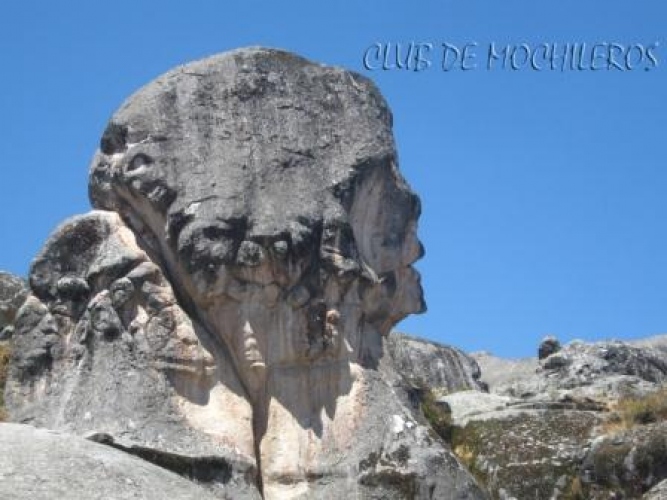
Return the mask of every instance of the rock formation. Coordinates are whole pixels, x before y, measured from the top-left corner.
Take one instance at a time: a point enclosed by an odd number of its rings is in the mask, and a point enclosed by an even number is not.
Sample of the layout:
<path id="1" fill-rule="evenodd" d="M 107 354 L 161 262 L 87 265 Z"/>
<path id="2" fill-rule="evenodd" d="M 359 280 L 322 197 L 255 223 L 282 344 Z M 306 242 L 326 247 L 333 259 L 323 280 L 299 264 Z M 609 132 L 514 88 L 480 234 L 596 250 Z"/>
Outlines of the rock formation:
<path id="1" fill-rule="evenodd" d="M 8 500 L 50 500 L 57 499 L 80 500 L 122 500 L 127 499 L 160 500 L 171 498 L 182 500 L 216 500 L 215 496 L 201 487 L 173 473 L 117 450 L 72 435 L 15 424 L 0 424 L 0 498 Z"/>
<path id="2" fill-rule="evenodd" d="M 28 288 L 26 283 L 20 278 L 9 273 L 0 271 L 0 342 L 9 339 L 13 334 L 14 329 L 13 324 L 16 318 L 16 314 L 28 295 Z"/>
<path id="3" fill-rule="evenodd" d="M 540 359 L 506 360 L 483 353 L 473 355 L 481 369 L 481 379 L 488 384 L 490 393 L 469 390 L 447 395 L 440 400 L 451 408 L 452 428 L 452 446 L 469 468 L 474 469 L 493 497 L 509 499 L 537 498 L 578 499 L 638 498 L 655 486 L 653 494 L 662 499 L 657 483 L 667 478 L 667 404 L 664 400 L 667 366 L 664 355 L 665 336 L 633 343 L 616 341 L 589 343 L 574 341 Z M 633 420 L 625 414 L 636 413 Z"/>
<path id="4" fill-rule="evenodd" d="M 652 488 L 643 496 L 642 495 L 642 500 L 662 500 L 667 498 L 667 478 Z"/>
<path id="5" fill-rule="evenodd" d="M 667 422 L 663 421 L 633 428 L 605 436 L 600 436 L 591 442 L 590 448 L 585 455 L 581 465 L 583 481 L 591 485 L 590 498 L 609 498 L 610 489 L 620 498 L 639 498 L 663 480 L 667 479 Z"/>
<path id="6" fill-rule="evenodd" d="M 541 342 L 538 348 L 538 359 L 542 360 L 543 359 L 557 352 L 561 349 L 561 345 L 557 338 L 553 336 L 549 335 L 544 338 Z"/>
<path id="7" fill-rule="evenodd" d="M 557 351 L 542 359 L 528 358 L 521 360 L 505 360 L 482 354 L 473 356 L 480 365 L 482 373 L 481 379 L 488 384 L 492 392 L 525 399 L 542 400 L 570 396 L 580 398 L 586 397 L 599 400 L 614 400 L 626 394 L 643 394 L 651 391 L 661 384 L 667 382 L 667 363 L 663 351 L 657 346 L 639 347 L 626 342 L 610 341 L 587 343 L 580 341 L 572 341 Z"/>
<path id="8" fill-rule="evenodd" d="M 444 394 L 468 390 L 485 390 L 485 384 L 479 380 L 481 373 L 479 366 L 475 360 L 458 349 L 453 347 L 399 333 L 393 333 L 385 340 L 385 348 L 390 356 L 396 369 L 412 383 L 424 386 L 438 394 Z"/>
<path id="9" fill-rule="evenodd" d="M 178 470 L 188 463 L 194 477 L 219 497 L 280 499 L 301 498 L 484 498 L 477 484 L 413 408 L 382 345 L 395 322 L 425 308 L 418 276 L 412 265 L 424 252 L 415 234 L 421 205 L 398 171 L 390 111 L 374 85 L 358 74 L 314 64 L 286 52 L 245 48 L 174 69 L 137 92 L 112 117 L 90 168 L 90 198 L 96 211 L 67 220 L 53 234 L 31 266 L 31 293 L 16 321 L 14 352 L 6 394 L 10 417 L 15 421 L 82 434 L 94 433 L 113 445 Z"/>

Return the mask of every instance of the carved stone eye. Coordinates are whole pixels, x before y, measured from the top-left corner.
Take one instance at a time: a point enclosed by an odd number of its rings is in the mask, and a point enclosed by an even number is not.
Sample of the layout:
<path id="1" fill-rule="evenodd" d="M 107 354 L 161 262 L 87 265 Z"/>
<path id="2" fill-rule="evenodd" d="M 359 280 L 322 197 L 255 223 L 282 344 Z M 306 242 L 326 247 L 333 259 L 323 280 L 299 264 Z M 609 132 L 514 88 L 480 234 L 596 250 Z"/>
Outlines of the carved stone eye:
<path id="1" fill-rule="evenodd" d="M 75 300 L 87 297 L 89 293 L 89 287 L 87 283 L 84 279 L 74 276 L 64 276 L 58 280 L 56 287 L 59 295 L 64 299 Z"/>
<path id="2" fill-rule="evenodd" d="M 114 122 L 110 122 L 103 134 L 100 144 L 100 149 L 104 154 L 111 155 L 125 151 L 127 147 L 127 136 L 128 130 L 126 126 Z"/>
<path id="3" fill-rule="evenodd" d="M 126 170 L 127 172 L 131 172 L 147 166 L 153 163 L 155 161 L 151 157 L 143 153 L 137 153 L 132 159 L 129 163 Z"/>
<path id="4" fill-rule="evenodd" d="M 289 251 L 289 246 L 286 240 L 279 240 L 273 243 L 273 249 L 276 254 L 281 257 L 283 257 L 287 255 Z"/>

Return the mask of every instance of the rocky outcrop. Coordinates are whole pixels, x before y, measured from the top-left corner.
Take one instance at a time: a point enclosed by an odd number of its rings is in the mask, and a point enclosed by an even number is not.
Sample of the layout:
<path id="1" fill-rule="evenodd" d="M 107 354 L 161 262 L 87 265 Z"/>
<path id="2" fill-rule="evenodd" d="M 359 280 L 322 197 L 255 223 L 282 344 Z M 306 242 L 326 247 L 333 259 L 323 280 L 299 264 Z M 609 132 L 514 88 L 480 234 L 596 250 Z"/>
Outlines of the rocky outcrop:
<path id="1" fill-rule="evenodd" d="M 343 70 L 317 65 L 286 52 L 245 48 L 174 69 L 134 94 L 112 117 L 90 169 L 90 197 L 96 210 L 61 224 L 34 261 L 30 273 L 31 294 L 18 317 L 7 398 L 12 420 L 99 437 L 101 441 L 158 463 L 193 464 L 197 480 L 224 498 L 484 498 L 475 481 L 430 429 L 410 401 L 390 358 L 384 355 L 384 339 L 397 320 L 425 309 L 418 275 L 411 265 L 424 253 L 415 233 L 421 204 L 398 171 L 389 110 L 376 88 L 365 78 Z"/>
<path id="2" fill-rule="evenodd" d="M 540 360 L 529 358 L 521 360 L 505 360 L 485 354 L 472 355 L 480 365 L 482 373 L 481 379 L 487 383 L 491 392 L 525 399 L 546 400 L 570 397 L 589 398 L 602 401 L 615 400 L 624 395 L 641 395 L 652 391 L 667 381 L 667 364 L 663 351 L 656 347 L 638 347 L 626 342 L 612 341 L 589 343 L 574 340 L 558 351 Z"/>
<path id="3" fill-rule="evenodd" d="M 596 435 L 596 428 L 603 420 L 597 412 L 556 409 L 519 409 L 511 407 L 503 410 L 495 409 L 491 412 L 468 418 L 461 427 L 456 427 L 453 433 L 452 443 L 457 453 L 483 482 L 495 498 L 512 499 L 565 499 L 590 497 L 577 497 L 576 493 L 580 488 L 580 466 L 590 442 Z"/>
<path id="4" fill-rule="evenodd" d="M 553 336 L 546 336 L 541 342 L 538 348 L 538 359 L 542 360 L 543 359 L 557 352 L 561 349 L 561 345 L 557 338 Z"/>
<path id="5" fill-rule="evenodd" d="M 28 294 L 28 287 L 24 280 L 9 273 L 0 271 L 0 341 L 8 340 L 13 335 L 14 329 L 13 325 L 17 312 L 25 300 Z"/>
<path id="6" fill-rule="evenodd" d="M 438 394 L 443 394 L 473 389 L 481 390 L 485 388 L 483 383 L 479 380 L 481 372 L 477 362 L 457 348 L 415 337 L 393 332 L 385 341 L 385 348 L 390 356 L 397 370 L 410 381 L 426 386 Z"/>
<path id="7" fill-rule="evenodd" d="M 4 498 L 106 498 L 111 490 L 121 498 L 348 499 L 487 499 L 475 476 L 495 498 L 662 498 L 667 471 L 664 408 L 627 426 L 617 402 L 628 396 L 643 398 L 667 382 L 667 342 L 663 335 L 643 342 L 561 343 L 550 337 L 541 342 L 536 359 L 505 360 L 483 353 L 470 356 L 448 346 L 388 332 L 404 316 L 425 310 L 419 278 L 412 265 L 424 252 L 415 234 L 421 205 L 399 172 L 388 107 L 373 84 L 355 73 L 314 64 L 286 52 L 246 48 L 174 69 L 134 94 L 112 117 L 91 165 L 89 185 L 94 211 L 65 221 L 51 236 L 31 266 L 29 294 L 22 280 L 0 273 L 0 336 L 12 339 L 12 356 L 5 396 L 11 420 L 70 433 L 61 434 L 14 425 L 0 426 L 0 495 Z"/>
<path id="8" fill-rule="evenodd" d="M 82 435 L 92 432 L 106 432 L 128 446 L 139 446 L 189 459 L 213 456 L 221 473 L 208 475 L 211 488 L 226 489 L 233 487 L 237 498 L 259 498 L 255 485 L 256 465 L 249 426 L 252 416 L 250 405 L 243 399 L 241 386 L 226 374 L 234 372 L 229 364 L 208 341 L 200 326 L 186 315 L 178 304 L 172 288 L 160 270 L 137 244 L 135 236 L 114 212 L 97 211 L 69 220 L 59 227 L 33 262 L 30 277 L 32 291 L 17 320 L 6 397 L 6 403 L 13 421 L 72 432 Z M 224 408 L 235 418 L 216 417 Z"/>
<path id="9" fill-rule="evenodd" d="M 484 353 L 473 354 L 481 368 L 481 379 L 488 384 L 490 392 L 466 391 L 445 395 L 440 401 L 451 409 L 452 443 L 458 455 L 496 498 L 540 498 L 575 499 L 638 498 L 667 476 L 664 457 L 664 430 L 665 404 L 662 400 L 667 373 L 661 337 L 632 343 L 613 341 L 590 343 L 575 341 L 560 348 L 539 349 L 545 356 L 520 360 L 506 360 Z M 634 419 L 628 419 L 626 406 L 636 413 Z"/>
<path id="10" fill-rule="evenodd" d="M 642 500 L 662 500 L 667 498 L 667 479 L 665 479 L 652 488 L 643 496 L 642 495 Z"/>
<path id="11" fill-rule="evenodd" d="M 664 353 L 662 354 L 667 356 L 667 334 L 663 334 L 630 341 L 626 342 L 634 347 L 645 348 Z"/>
<path id="12" fill-rule="evenodd" d="M 582 483 L 586 492 L 586 497 L 594 500 L 610 498 L 611 494 L 618 498 L 639 498 L 660 482 L 667 479 L 667 421 L 642 426 L 600 437 L 593 441 L 582 462 Z"/>
<path id="13" fill-rule="evenodd" d="M 163 500 L 167 498 L 178 500 L 211 500 L 218 498 L 203 488 L 173 473 L 117 450 L 72 435 L 15 424 L 0 424 L 0 498 L 11 500 L 51 500 L 57 498 L 66 498 L 70 500 L 98 500 L 139 498 L 143 500 Z"/>
<path id="14" fill-rule="evenodd" d="M 499 393 L 505 392 L 504 388 L 513 384 L 534 376 L 539 365 L 538 358 L 532 358 L 510 359 L 499 357 L 487 352 L 479 352 L 471 353 L 470 357 L 474 359 L 480 368 L 480 379 L 486 386 L 490 392 Z"/>

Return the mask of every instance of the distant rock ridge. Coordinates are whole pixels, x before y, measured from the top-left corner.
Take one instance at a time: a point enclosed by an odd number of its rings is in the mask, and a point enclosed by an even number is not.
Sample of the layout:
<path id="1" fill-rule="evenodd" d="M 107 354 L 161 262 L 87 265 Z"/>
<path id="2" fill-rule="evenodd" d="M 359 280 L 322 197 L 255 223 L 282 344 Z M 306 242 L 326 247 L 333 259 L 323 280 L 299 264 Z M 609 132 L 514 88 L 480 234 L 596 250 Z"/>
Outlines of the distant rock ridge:
<path id="1" fill-rule="evenodd" d="M 615 399 L 624 394 L 641 394 L 667 381 L 666 337 L 656 336 L 640 341 L 625 341 L 615 340 L 591 342 L 575 340 L 542 358 L 505 359 L 486 353 L 475 353 L 471 355 L 481 368 L 481 380 L 487 384 L 491 392 L 525 398 L 547 398 L 555 392 L 595 398 L 605 397 Z"/>
<path id="2" fill-rule="evenodd" d="M 110 119 L 90 168 L 89 191 L 94 211 L 67 220 L 57 228 L 33 262 L 29 276 L 31 292 L 16 319 L 6 399 L 11 420 L 83 435 L 92 434 L 122 450 L 133 450 L 156 463 L 171 460 L 177 469 L 209 459 L 209 468 L 200 482 L 219 498 L 276 499 L 420 498 L 467 499 L 486 498 L 476 481 L 428 426 L 383 347 L 386 336 L 399 319 L 425 309 L 418 274 L 411 265 L 424 254 L 416 233 L 421 204 L 399 172 L 389 108 L 375 86 L 366 78 L 344 70 L 320 65 L 280 50 L 253 48 L 233 51 L 176 68 L 136 92 Z M 461 363 L 460 379 L 469 385 L 472 370 L 457 353 L 451 360 Z"/>
<path id="3" fill-rule="evenodd" d="M 396 368 L 399 372 L 415 382 L 419 382 L 439 393 L 448 393 L 466 390 L 485 390 L 485 384 L 480 381 L 481 371 L 479 366 L 475 360 L 457 348 L 426 339 L 400 333 L 394 331 L 385 342 L 385 348 L 391 357 Z"/>
<path id="4" fill-rule="evenodd" d="M 558 339 L 550 338 L 546 347 L 542 344 L 533 358 L 505 359 L 486 353 L 472 353 L 481 370 L 480 379 L 488 385 L 489 393 L 471 390 L 445 395 L 439 400 L 450 409 L 454 428 L 452 445 L 470 468 L 474 469 L 493 497 L 512 499 L 534 498 L 583 499 L 599 500 L 611 498 L 663 498 L 664 482 L 667 478 L 667 403 L 663 400 L 667 391 L 667 336 L 657 336 L 637 341 L 570 342 L 557 349 Z M 630 420 L 624 413 L 635 412 L 639 422 Z"/>

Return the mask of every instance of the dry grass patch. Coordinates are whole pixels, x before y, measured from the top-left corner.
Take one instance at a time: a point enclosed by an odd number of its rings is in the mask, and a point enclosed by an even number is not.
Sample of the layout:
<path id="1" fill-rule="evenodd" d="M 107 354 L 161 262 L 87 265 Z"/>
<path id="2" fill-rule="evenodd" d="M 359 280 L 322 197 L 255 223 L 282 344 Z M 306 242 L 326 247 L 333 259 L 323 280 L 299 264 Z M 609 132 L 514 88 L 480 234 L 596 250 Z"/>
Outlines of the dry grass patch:
<path id="1" fill-rule="evenodd" d="M 667 386 L 663 386 L 658 390 L 643 397 L 637 398 L 628 397 L 620 399 L 616 409 L 621 419 L 628 427 L 632 427 L 636 425 L 642 425 L 667 420 Z"/>
<path id="2" fill-rule="evenodd" d="M 633 396 L 621 397 L 612 408 L 613 412 L 609 420 L 603 426 L 603 433 L 610 434 L 634 428 L 639 425 L 644 425 L 667 420 L 667 384 L 656 391 L 641 397 Z"/>

